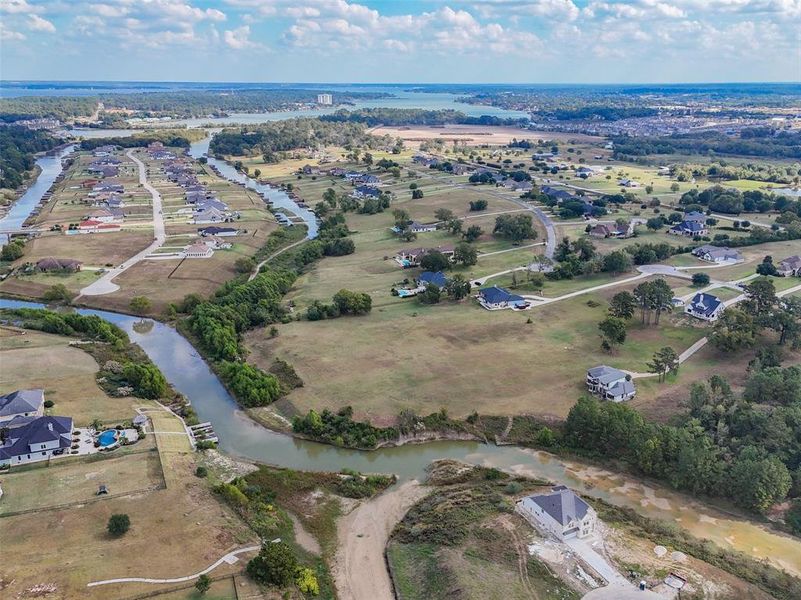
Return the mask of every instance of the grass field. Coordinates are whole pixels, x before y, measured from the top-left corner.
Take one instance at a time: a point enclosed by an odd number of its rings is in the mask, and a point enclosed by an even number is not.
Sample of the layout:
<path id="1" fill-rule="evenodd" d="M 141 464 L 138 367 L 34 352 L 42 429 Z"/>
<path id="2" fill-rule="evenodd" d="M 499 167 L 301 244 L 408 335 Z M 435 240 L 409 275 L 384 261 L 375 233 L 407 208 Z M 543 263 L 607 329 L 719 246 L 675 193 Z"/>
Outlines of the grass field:
<path id="1" fill-rule="evenodd" d="M 654 351 L 667 344 L 681 351 L 703 336 L 705 330 L 678 317 L 663 317 L 660 327 L 644 327 L 632 321 L 626 343 L 612 356 L 602 352 L 596 324 L 604 318 L 606 299 L 619 289 L 610 289 L 537 308 L 521 313 L 484 311 L 472 299 L 459 304 L 422 306 L 413 300 L 376 307 L 369 316 L 317 322 L 294 322 L 279 327 L 279 336 L 270 339 L 262 329 L 247 335 L 252 361 L 266 368 L 276 356 L 292 364 L 305 383 L 278 406 L 287 411 L 353 406 L 357 416 L 379 423 L 391 422 L 401 409 L 409 408 L 425 415 L 445 407 L 453 417 L 464 417 L 475 410 L 487 414 L 532 414 L 561 419 L 583 391 L 586 369 L 604 363 L 631 370 L 645 370 Z M 347 338 L 347 352 L 342 352 L 342 344 Z M 588 300 L 599 303 L 594 308 L 587 305 Z"/>
<path id="2" fill-rule="evenodd" d="M 140 401 L 134 398 L 111 398 L 97 386 L 96 375 L 99 367 L 93 357 L 79 348 L 69 346 L 70 338 L 25 330 L 5 330 L 8 334 L 0 338 L 0 379 L 3 391 L 31 388 L 44 388 L 45 398 L 54 402 L 54 407 L 48 410 L 51 414 L 72 416 L 77 427 L 86 427 L 96 418 L 106 421 L 130 419 L 134 416 L 133 406 Z"/>

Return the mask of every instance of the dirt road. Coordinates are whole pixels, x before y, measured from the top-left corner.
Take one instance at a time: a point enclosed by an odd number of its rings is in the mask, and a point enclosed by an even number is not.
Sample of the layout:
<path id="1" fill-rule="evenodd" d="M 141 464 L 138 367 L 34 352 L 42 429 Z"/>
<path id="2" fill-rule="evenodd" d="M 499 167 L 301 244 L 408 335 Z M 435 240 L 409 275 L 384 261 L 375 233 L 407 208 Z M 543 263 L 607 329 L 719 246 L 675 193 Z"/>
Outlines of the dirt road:
<path id="1" fill-rule="evenodd" d="M 392 584 L 385 565 L 384 552 L 391 531 L 414 503 L 427 494 L 429 490 L 414 480 L 392 488 L 373 499 L 362 504 L 338 522 L 338 547 L 333 566 L 333 576 L 340 600 L 393 600 Z"/>

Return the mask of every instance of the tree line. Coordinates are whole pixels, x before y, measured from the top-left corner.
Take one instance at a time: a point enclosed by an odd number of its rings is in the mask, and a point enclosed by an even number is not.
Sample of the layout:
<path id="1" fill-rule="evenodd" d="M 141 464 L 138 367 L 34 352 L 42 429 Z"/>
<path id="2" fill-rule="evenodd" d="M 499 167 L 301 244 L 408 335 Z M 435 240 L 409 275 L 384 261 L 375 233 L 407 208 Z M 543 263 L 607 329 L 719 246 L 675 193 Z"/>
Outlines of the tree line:
<path id="1" fill-rule="evenodd" d="M 18 189 L 24 182 L 26 178 L 35 165 L 35 153 L 48 151 L 59 145 L 60 141 L 44 130 L 33 130 L 20 126 L 0 127 L 0 188 Z"/>

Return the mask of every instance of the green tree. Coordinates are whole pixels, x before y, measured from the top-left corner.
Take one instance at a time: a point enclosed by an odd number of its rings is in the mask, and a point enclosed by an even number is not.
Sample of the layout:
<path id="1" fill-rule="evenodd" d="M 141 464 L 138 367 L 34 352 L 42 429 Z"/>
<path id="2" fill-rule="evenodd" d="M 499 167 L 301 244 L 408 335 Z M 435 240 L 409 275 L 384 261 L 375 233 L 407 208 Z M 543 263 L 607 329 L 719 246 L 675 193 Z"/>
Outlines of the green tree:
<path id="1" fill-rule="evenodd" d="M 778 272 L 775 265 L 773 263 L 773 257 L 768 255 L 764 257 L 762 262 L 756 267 L 756 273 L 763 276 L 776 276 Z"/>
<path id="2" fill-rule="evenodd" d="M 459 301 L 468 296 L 471 290 L 471 285 L 469 281 L 465 280 L 461 274 L 456 274 L 446 283 L 445 290 L 449 298 L 455 301 Z"/>
<path id="3" fill-rule="evenodd" d="M 477 262 L 478 254 L 475 247 L 466 242 L 460 242 L 454 249 L 454 261 L 465 266 L 475 265 Z"/>
<path id="4" fill-rule="evenodd" d="M 680 186 L 677 182 L 672 182 L 670 188 L 673 193 L 679 192 Z"/>
<path id="5" fill-rule="evenodd" d="M 664 227 L 664 220 L 660 217 L 651 217 L 646 222 L 646 228 L 652 231 L 657 231 Z"/>
<path id="6" fill-rule="evenodd" d="M 258 555 L 247 564 L 246 571 L 249 576 L 259 583 L 284 587 L 292 583 L 299 565 L 297 559 L 290 546 L 283 542 L 265 542 Z"/>
<path id="7" fill-rule="evenodd" d="M 743 310 L 756 318 L 767 317 L 778 301 L 775 291 L 773 281 L 765 277 L 761 277 L 744 287 L 746 298 L 741 305 Z"/>
<path id="8" fill-rule="evenodd" d="M 454 218 L 454 214 L 452 210 L 445 208 L 440 208 L 435 211 L 435 217 L 437 221 L 444 222 L 448 222 Z"/>
<path id="9" fill-rule="evenodd" d="M 256 179 L 260 178 L 261 174 L 261 170 L 259 168 L 255 168 L 257 169 L 254 169 L 254 176 Z"/>
<path id="10" fill-rule="evenodd" d="M 447 228 L 449 232 L 453 235 L 458 235 L 462 233 L 463 225 L 463 221 L 457 218 L 453 218 L 447 222 Z"/>
<path id="11" fill-rule="evenodd" d="M 609 272 L 615 274 L 621 273 L 631 270 L 633 262 L 629 254 L 621 250 L 616 250 L 602 257 L 602 270 L 605 272 Z"/>
<path id="12" fill-rule="evenodd" d="M 341 314 L 345 314 L 362 315 L 367 314 L 371 311 L 372 305 L 372 300 L 368 293 L 353 292 L 345 289 L 342 289 L 334 295 L 333 302 L 337 307 Z"/>
<path id="13" fill-rule="evenodd" d="M 336 191 L 332 188 L 327 188 L 323 194 L 322 198 L 324 202 L 326 202 L 331 208 L 335 208 L 337 204 L 337 198 Z"/>
<path id="14" fill-rule="evenodd" d="M 418 294 L 418 300 L 423 304 L 436 304 L 440 302 L 441 298 L 441 289 L 436 284 L 428 283 L 423 291 Z"/>
<path id="15" fill-rule="evenodd" d="M 654 354 L 652 361 L 647 364 L 650 372 L 658 374 L 658 380 L 663 383 L 668 372 L 675 373 L 679 370 L 679 356 L 673 348 L 669 347 L 663 347 Z"/>
<path id="16" fill-rule="evenodd" d="M 122 375 L 134 389 L 136 395 L 144 398 L 155 399 L 163 397 L 166 395 L 168 388 L 167 382 L 160 370 L 155 364 L 149 363 L 144 364 L 129 362 L 123 368 Z"/>
<path id="17" fill-rule="evenodd" d="M 424 255 L 420 261 L 420 266 L 423 270 L 432 272 L 443 271 L 449 268 L 451 264 L 448 258 L 443 253 L 436 250 L 431 250 Z"/>
<path id="18" fill-rule="evenodd" d="M 481 199 L 469 202 L 469 208 L 471 212 L 476 212 L 486 210 L 488 204 L 487 201 L 488 200 Z"/>
<path id="19" fill-rule="evenodd" d="M 533 223 L 531 215 L 527 214 L 506 214 L 497 216 L 493 233 L 501 237 L 504 237 L 517 244 L 526 239 L 536 239 L 537 234 L 533 227 Z"/>
<path id="20" fill-rule="evenodd" d="M 212 583 L 210 578 L 207 574 L 202 574 L 197 580 L 195 586 L 196 589 L 200 595 L 204 595 L 210 588 Z"/>
<path id="21" fill-rule="evenodd" d="M 43 293 L 42 298 L 45 302 L 51 303 L 58 302 L 70 302 L 74 294 L 69 291 L 64 284 L 55 284 L 49 288 Z"/>
<path id="22" fill-rule="evenodd" d="M 722 315 L 715 323 L 709 336 L 710 341 L 719 351 L 731 353 L 754 345 L 756 337 L 757 328 L 752 316 L 738 308 L 730 307 L 725 309 Z"/>
<path id="23" fill-rule="evenodd" d="M 609 313 L 611 316 L 628 320 L 633 316 L 637 306 L 637 300 L 630 292 L 624 291 L 616 294 L 610 299 Z"/>
<path id="24" fill-rule="evenodd" d="M 603 342 L 602 345 L 606 350 L 611 351 L 616 345 L 620 345 L 624 343 L 626 338 L 626 325 L 624 320 L 616 317 L 609 316 L 599 323 L 599 328 Z"/>
<path id="25" fill-rule="evenodd" d="M 107 525 L 107 532 L 114 537 L 120 537 L 128 531 L 130 527 L 130 517 L 126 514 L 112 514 Z"/>
<path id="26" fill-rule="evenodd" d="M 730 485 L 735 503 L 748 509 L 763 513 L 776 503 L 784 500 L 791 486 L 791 478 L 786 466 L 775 456 L 765 458 L 760 456 L 760 452 L 754 446 L 743 449 L 731 468 L 729 475 Z"/>
<path id="27" fill-rule="evenodd" d="M 710 281 L 710 276 L 706 273 L 701 272 L 697 272 L 692 275 L 692 282 L 693 286 L 699 287 L 703 287 L 709 285 Z"/>
<path id="28" fill-rule="evenodd" d="M 247 273 L 251 273 L 255 267 L 256 263 L 252 258 L 246 257 L 239 257 L 235 262 L 235 268 L 236 272 L 243 274 Z"/>
<path id="29" fill-rule="evenodd" d="M 476 225 L 470 225 L 464 233 L 462 234 L 465 241 L 471 243 L 479 239 L 483 233 L 483 231 L 480 226 Z"/>
<path id="30" fill-rule="evenodd" d="M 0 260 L 11 262 L 20 258 L 24 255 L 24 242 L 17 240 L 4 245 L 0 251 Z"/>
<path id="31" fill-rule="evenodd" d="M 151 301 L 147 297 L 143 296 L 136 296 L 131 299 L 129 306 L 134 313 L 139 314 L 144 314 L 148 312 L 151 308 Z"/>
<path id="32" fill-rule="evenodd" d="M 411 198 L 414 200 L 418 199 L 422 199 L 424 197 L 424 193 L 423 190 L 418 188 L 413 190 L 412 189 Z"/>

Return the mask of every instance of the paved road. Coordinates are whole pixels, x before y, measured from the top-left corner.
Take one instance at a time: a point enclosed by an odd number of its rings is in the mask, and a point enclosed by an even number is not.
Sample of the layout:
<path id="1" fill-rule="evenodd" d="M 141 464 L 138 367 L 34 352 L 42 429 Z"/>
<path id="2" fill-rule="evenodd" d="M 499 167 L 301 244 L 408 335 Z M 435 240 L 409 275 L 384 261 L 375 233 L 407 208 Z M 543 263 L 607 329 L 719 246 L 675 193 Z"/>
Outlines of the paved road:
<path id="1" fill-rule="evenodd" d="M 111 584 L 128 583 L 147 583 L 158 584 L 179 583 L 193 580 L 212 571 L 223 563 L 232 564 L 238 561 L 237 555 L 245 553 L 258 551 L 262 546 L 254 545 L 230 552 L 205 569 L 197 573 L 190 575 L 181 577 L 166 579 L 158 579 L 135 577 L 112 579 L 87 583 L 87 587 L 92 587 Z"/>
<path id="2" fill-rule="evenodd" d="M 80 295 L 85 296 L 92 296 L 108 294 L 116 291 L 121 288 L 111 281 L 161 247 L 166 241 L 165 227 L 162 212 L 162 200 L 158 191 L 148 182 L 146 167 L 138 158 L 133 155 L 133 150 L 129 150 L 126 155 L 137 164 L 139 173 L 139 183 L 151 194 L 153 207 L 154 241 L 146 248 L 127 260 L 121 265 L 111 269 L 99 279 L 81 290 Z M 100 235 L 114 236 L 114 232 Z"/>
<path id="3" fill-rule="evenodd" d="M 591 543 L 591 538 L 583 539 L 574 538 L 565 541 L 566 545 L 595 571 L 605 579 L 609 585 L 619 586 L 625 588 L 630 588 L 634 586 L 624 577 L 600 554 L 594 549 Z"/>

